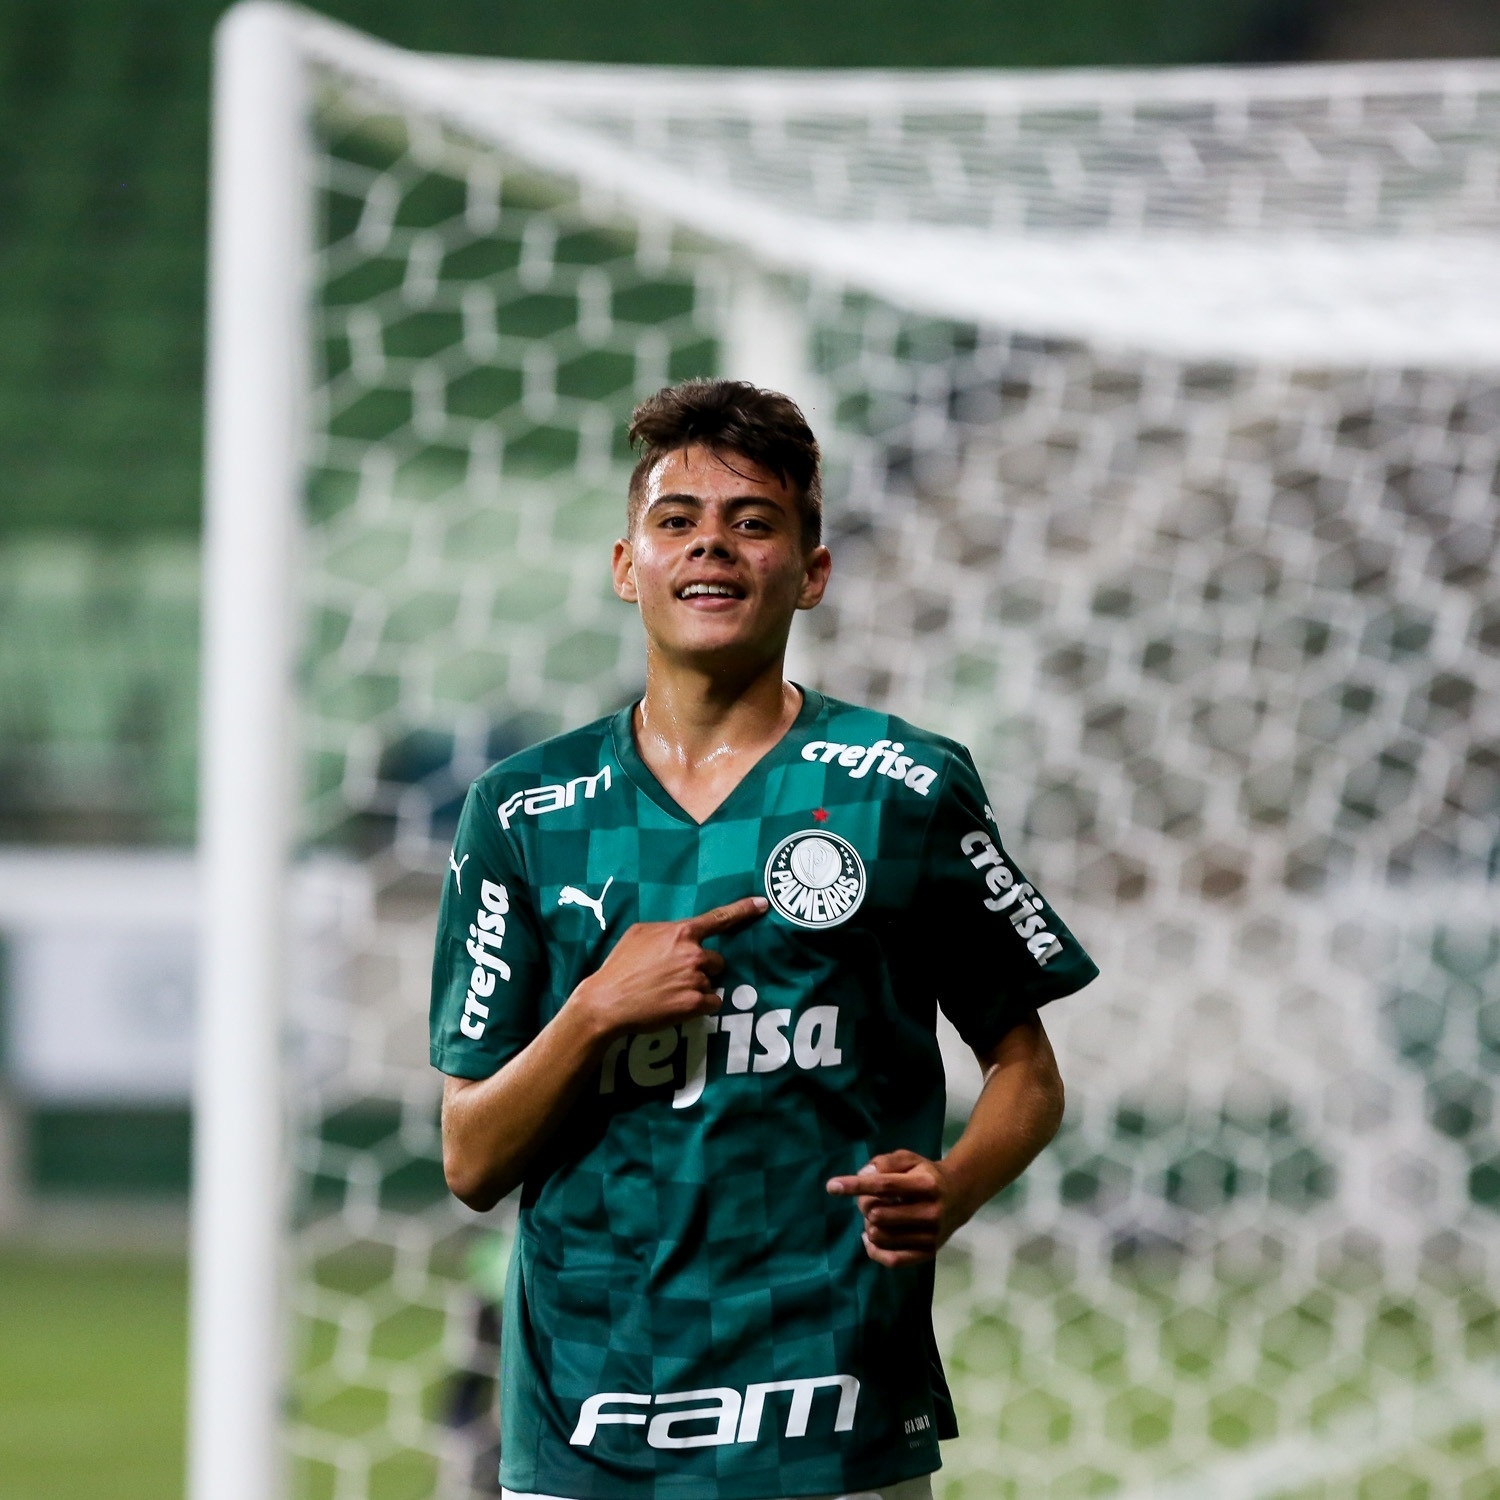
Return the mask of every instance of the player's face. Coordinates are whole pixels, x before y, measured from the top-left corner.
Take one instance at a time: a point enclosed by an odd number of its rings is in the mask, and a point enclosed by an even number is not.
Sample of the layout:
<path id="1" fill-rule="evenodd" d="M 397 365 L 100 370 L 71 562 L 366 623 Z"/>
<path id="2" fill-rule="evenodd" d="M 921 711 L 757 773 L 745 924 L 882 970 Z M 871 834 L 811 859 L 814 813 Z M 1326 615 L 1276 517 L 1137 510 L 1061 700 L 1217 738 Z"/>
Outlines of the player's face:
<path id="1" fill-rule="evenodd" d="M 694 446 L 666 455 L 651 474 L 631 538 L 616 543 L 613 564 L 615 587 L 620 598 L 639 604 L 650 647 L 680 660 L 753 666 L 776 659 L 783 652 L 794 612 L 818 604 L 827 582 L 831 559 L 825 547 L 805 548 L 796 494 L 774 475 L 740 455 Z"/>

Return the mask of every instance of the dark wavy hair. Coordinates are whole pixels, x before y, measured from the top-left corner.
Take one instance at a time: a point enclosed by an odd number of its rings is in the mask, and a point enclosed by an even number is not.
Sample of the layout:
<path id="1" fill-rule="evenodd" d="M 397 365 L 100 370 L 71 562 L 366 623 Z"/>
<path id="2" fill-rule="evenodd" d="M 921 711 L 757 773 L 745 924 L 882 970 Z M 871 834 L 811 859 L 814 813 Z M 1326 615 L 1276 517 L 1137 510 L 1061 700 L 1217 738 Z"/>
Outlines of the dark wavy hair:
<path id="1" fill-rule="evenodd" d="M 722 455 L 731 453 L 754 462 L 797 493 L 805 548 L 818 546 L 822 531 L 822 494 L 819 445 L 798 405 L 785 395 L 741 381 L 699 378 L 663 388 L 635 408 L 628 433 L 631 446 L 641 451 L 629 483 L 627 519 L 632 533 L 641 514 L 647 482 L 656 465 L 669 454 L 697 444 Z"/>

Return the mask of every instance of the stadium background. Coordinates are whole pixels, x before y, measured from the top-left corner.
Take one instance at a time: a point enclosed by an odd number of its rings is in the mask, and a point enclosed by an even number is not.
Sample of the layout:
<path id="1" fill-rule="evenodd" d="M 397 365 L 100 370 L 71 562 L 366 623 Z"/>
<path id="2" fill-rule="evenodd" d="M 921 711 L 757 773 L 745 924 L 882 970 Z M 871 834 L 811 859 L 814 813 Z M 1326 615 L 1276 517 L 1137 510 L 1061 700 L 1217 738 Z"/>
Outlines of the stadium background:
<path id="1" fill-rule="evenodd" d="M 216 4 L 0 5 L 0 328 L 0 856 L 42 849 L 182 850 L 193 833 L 202 321 L 209 45 Z M 123 1104 L 107 1090 L 37 1089 L 14 1064 L 14 1025 L 4 1026 L 0 1094 L 0 1495 L 176 1494 L 181 1444 L 183 1233 L 189 1118 L 168 1088 Z M 1081 0 L 1051 5 L 840 3 L 810 8 L 783 3 L 481 6 L 349 3 L 325 8 L 339 18 L 408 47 L 526 57 L 789 66 L 1073 66 L 1500 53 L 1500 20 L 1489 6 L 1449 3 L 1414 12 L 1375 0 L 1307 5 L 1245 0 L 1210 8 L 1179 0 L 1126 4 Z"/>

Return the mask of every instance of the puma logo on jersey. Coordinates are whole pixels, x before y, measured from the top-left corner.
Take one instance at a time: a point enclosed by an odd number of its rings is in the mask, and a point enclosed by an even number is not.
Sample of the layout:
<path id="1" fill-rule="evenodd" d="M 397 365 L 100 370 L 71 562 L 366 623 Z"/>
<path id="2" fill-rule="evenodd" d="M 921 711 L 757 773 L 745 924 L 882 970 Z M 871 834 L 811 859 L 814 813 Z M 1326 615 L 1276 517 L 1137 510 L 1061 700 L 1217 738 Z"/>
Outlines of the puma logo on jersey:
<path id="1" fill-rule="evenodd" d="M 584 1399 L 569 1445 L 591 1447 L 600 1426 L 646 1427 L 646 1444 L 662 1451 L 759 1442 L 768 1397 L 790 1394 L 784 1435 L 789 1439 L 806 1437 L 816 1394 L 824 1389 L 838 1396 L 831 1429 L 836 1434 L 853 1429 L 861 1382 L 850 1374 L 835 1375 L 749 1384 L 743 1392 L 725 1387 L 659 1394 L 603 1392 Z M 649 1418 L 643 1409 L 655 1406 L 657 1412 Z"/>
<path id="2" fill-rule="evenodd" d="M 455 851 L 450 851 L 449 858 L 449 864 L 455 875 L 456 886 L 459 894 L 462 894 L 461 871 L 463 865 L 470 857 L 467 853 L 462 859 L 455 862 L 454 855 Z"/>
<path id="3" fill-rule="evenodd" d="M 1038 965 L 1043 967 L 1063 950 L 1060 940 L 1046 928 L 1047 918 L 1043 913 L 1041 897 L 1028 882 L 1016 882 L 1014 874 L 1005 864 L 995 843 L 985 831 L 976 830 L 962 836 L 960 849 L 974 868 L 985 870 L 985 885 L 994 894 L 983 902 L 987 909 L 997 912 L 1009 912 L 1009 919 Z"/>
<path id="4" fill-rule="evenodd" d="M 596 900 L 577 887 L 570 885 L 562 887 L 558 896 L 558 906 L 576 905 L 587 908 L 592 911 L 598 921 L 601 931 L 606 930 L 606 922 L 603 912 L 603 903 L 608 890 L 613 881 L 612 875 L 607 880 L 599 898 Z"/>
<path id="5" fill-rule="evenodd" d="M 836 765 L 846 770 L 851 779 L 861 779 L 873 772 L 900 782 L 921 796 L 927 795 L 938 774 L 934 768 L 915 762 L 914 758 L 904 754 L 904 744 L 881 739 L 871 746 L 812 741 L 802 748 L 801 757 L 804 761 Z"/>
<path id="6" fill-rule="evenodd" d="M 606 763 L 592 776 L 579 776 L 565 783 L 551 784 L 516 792 L 497 807 L 497 816 L 503 828 L 509 830 L 513 818 L 520 812 L 533 816 L 542 815 L 574 805 L 580 787 L 586 799 L 593 799 L 598 791 L 611 789 L 612 778 L 610 765 Z"/>

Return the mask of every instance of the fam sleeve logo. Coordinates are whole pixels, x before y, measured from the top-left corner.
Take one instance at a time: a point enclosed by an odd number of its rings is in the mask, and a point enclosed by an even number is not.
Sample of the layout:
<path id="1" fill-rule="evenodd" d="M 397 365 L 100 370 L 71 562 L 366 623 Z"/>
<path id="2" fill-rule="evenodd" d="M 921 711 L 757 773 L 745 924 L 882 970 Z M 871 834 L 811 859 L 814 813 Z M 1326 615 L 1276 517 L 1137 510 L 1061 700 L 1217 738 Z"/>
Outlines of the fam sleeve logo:
<path id="1" fill-rule="evenodd" d="M 865 895 L 867 881 L 864 866 L 855 848 L 840 836 L 822 829 L 802 830 L 781 841 L 772 852 L 765 867 L 765 891 L 774 908 L 789 921 L 804 928 L 823 928 L 841 924 L 857 911 Z"/>

